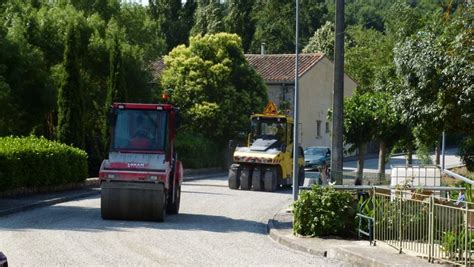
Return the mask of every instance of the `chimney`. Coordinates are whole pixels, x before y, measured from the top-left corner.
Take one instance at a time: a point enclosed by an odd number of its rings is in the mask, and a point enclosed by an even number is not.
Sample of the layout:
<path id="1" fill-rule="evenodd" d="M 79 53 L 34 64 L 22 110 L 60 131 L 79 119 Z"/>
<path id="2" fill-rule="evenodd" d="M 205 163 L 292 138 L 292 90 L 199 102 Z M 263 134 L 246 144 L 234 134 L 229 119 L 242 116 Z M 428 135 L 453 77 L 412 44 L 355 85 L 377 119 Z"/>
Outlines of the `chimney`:
<path id="1" fill-rule="evenodd" d="M 265 53 L 265 44 L 263 41 L 261 44 L 261 55 L 264 55 Z"/>

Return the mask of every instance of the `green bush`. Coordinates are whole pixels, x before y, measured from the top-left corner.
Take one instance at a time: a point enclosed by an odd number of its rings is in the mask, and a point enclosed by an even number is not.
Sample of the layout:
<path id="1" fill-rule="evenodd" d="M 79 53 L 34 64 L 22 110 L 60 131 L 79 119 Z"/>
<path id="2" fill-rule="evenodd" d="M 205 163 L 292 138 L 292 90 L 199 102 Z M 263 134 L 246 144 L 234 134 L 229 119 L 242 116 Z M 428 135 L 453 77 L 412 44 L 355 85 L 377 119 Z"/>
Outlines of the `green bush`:
<path id="1" fill-rule="evenodd" d="M 0 137 L 0 191 L 24 187 L 44 186 L 57 185 L 84 181 L 87 177 L 87 154 L 82 150 L 49 140 L 43 137 L 40 138 L 31 136 L 29 137 Z"/>
<path id="2" fill-rule="evenodd" d="M 315 184 L 311 190 L 301 192 L 299 198 L 293 205 L 294 222 L 293 227 L 293 233 L 305 236 L 340 236 L 344 237 L 353 236 L 355 231 L 355 213 L 356 199 L 349 191 L 337 191 L 331 187 L 321 187 Z"/>
<path id="3" fill-rule="evenodd" d="M 186 168 L 198 168 L 215 167 L 222 166 L 223 164 L 224 153 L 220 150 L 218 145 L 215 144 L 210 140 L 198 134 L 192 134 L 184 132 L 178 133 L 175 148 L 178 154 L 179 159 L 183 162 L 183 166 Z"/>

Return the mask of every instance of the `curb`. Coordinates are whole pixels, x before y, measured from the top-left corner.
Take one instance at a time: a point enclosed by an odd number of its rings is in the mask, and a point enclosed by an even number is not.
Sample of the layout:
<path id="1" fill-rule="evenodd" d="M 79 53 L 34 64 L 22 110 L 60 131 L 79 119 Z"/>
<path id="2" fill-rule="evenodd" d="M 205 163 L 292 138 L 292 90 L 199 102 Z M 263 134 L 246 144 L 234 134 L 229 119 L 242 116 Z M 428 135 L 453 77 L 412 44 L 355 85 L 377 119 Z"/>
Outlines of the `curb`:
<path id="1" fill-rule="evenodd" d="M 93 190 L 93 191 L 77 194 L 61 197 L 56 198 L 47 200 L 43 200 L 21 206 L 8 209 L 0 211 L 0 217 L 12 214 L 37 208 L 49 206 L 61 203 L 78 199 L 84 198 L 95 195 L 100 193 L 100 191 L 98 190 Z"/>
<path id="2" fill-rule="evenodd" d="M 371 257 L 367 255 L 362 255 L 356 251 L 354 251 L 345 245 L 338 244 L 328 245 L 328 247 L 323 249 L 311 248 L 303 243 L 288 237 L 288 234 L 284 235 L 275 224 L 279 220 L 275 219 L 284 212 L 284 208 L 276 213 L 272 218 L 268 220 L 267 227 L 267 232 L 272 240 L 281 245 L 294 250 L 316 256 L 340 260 L 355 266 L 370 266 L 375 267 L 400 266 L 440 266 L 435 264 L 429 263 L 412 261 L 412 259 L 409 259 L 409 264 L 407 265 L 406 259 L 401 261 L 390 262 L 390 259 L 388 262 L 376 257 Z M 350 247 L 354 247 L 354 245 L 350 245 Z M 325 242 L 322 239 L 321 242 Z"/>
<path id="3" fill-rule="evenodd" d="M 273 216 L 273 218 L 268 220 L 267 227 L 267 232 L 272 240 L 273 240 L 278 243 L 291 249 L 293 249 L 302 252 L 308 253 L 312 255 L 323 257 L 327 257 L 329 251 L 325 250 L 315 250 L 296 243 L 286 238 L 282 235 L 279 234 L 277 229 L 274 224 L 275 218 L 278 214 L 280 211 Z"/>

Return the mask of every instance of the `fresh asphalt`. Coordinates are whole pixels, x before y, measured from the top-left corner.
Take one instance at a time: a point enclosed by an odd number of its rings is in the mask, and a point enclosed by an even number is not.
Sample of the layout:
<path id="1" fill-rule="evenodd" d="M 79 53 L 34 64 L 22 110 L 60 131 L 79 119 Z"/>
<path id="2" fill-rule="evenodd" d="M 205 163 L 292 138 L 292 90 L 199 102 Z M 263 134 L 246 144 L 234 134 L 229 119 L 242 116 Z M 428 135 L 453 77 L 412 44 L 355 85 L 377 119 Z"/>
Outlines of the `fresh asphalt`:
<path id="1" fill-rule="evenodd" d="M 160 223 L 117 221 L 104 221 L 100 219 L 99 191 L 89 189 L 9 199 L 0 201 L 0 223 L 0 250 L 7 254 L 11 266 L 22 265 L 144 265 L 274 265 L 285 266 L 298 264 L 303 265 L 346 266 L 351 265 L 338 260 L 307 255 L 287 249 L 273 242 L 265 235 L 267 222 L 277 211 L 291 202 L 290 191 L 271 193 L 228 190 L 224 172 L 207 176 L 198 175 L 186 181 L 183 187 L 183 198 L 181 214 L 168 217 L 165 223 Z M 448 149 L 446 155 L 446 166 L 454 166 L 460 163 L 456 149 Z M 377 168 L 377 158 L 366 159 L 366 172 L 375 172 Z M 391 165 L 406 163 L 403 155 L 394 155 L 387 165 L 388 173 Z M 344 163 L 345 169 L 355 169 L 356 161 L 348 161 Z M 58 204 L 65 201 L 71 202 Z"/>
<path id="2" fill-rule="evenodd" d="M 291 202 L 291 190 L 272 193 L 234 190 L 228 189 L 226 176 L 220 176 L 215 178 L 186 181 L 182 188 L 182 203 L 180 214 L 167 217 L 164 223 L 128 221 L 105 221 L 100 218 L 100 197 L 96 195 L 81 199 L 0 217 L 0 250 L 6 254 L 11 266 L 60 266 L 120 265 L 248 265 L 295 266 L 351 266 L 341 261 L 307 254 L 289 249 L 275 242 L 266 234 L 267 221 L 279 210 Z"/>

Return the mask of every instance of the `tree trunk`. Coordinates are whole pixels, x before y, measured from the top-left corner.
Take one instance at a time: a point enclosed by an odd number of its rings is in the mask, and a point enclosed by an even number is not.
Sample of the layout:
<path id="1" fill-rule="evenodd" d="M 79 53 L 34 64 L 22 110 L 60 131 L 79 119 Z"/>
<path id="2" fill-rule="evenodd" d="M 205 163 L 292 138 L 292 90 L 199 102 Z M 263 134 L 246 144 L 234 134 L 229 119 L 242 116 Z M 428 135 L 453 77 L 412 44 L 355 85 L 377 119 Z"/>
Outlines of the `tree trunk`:
<path id="1" fill-rule="evenodd" d="M 407 147 L 407 160 L 406 164 L 408 165 L 412 165 L 413 163 L 413 145 L 411 144 L 410 143 Z"/>
<path id="2" fill-rule="evenodd" d="M 385 176 L 385 160 L 386 148 L 386 144 L 383 140 L 379 140 L 379 150 L 378 169 L 379 178 L 384 180 Z"/>
<path id="3" fill-rule="evenodd" d="M 440 164 L 440 157 L 441 151 L 440 142 L 436 142 L 435 149 L 435 164 L 439 166 Z"/>
<path id="4" fill-rule="evenodd" d="M 357 172 L 357 176 L 355 181 L 355 185 L 362 185 L 363 179 L 363 174 L 365 157 L 367 145 L 367 143 L 363 143 L 358 146 L 358 153 Z"/>

